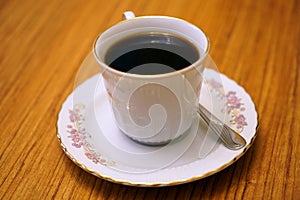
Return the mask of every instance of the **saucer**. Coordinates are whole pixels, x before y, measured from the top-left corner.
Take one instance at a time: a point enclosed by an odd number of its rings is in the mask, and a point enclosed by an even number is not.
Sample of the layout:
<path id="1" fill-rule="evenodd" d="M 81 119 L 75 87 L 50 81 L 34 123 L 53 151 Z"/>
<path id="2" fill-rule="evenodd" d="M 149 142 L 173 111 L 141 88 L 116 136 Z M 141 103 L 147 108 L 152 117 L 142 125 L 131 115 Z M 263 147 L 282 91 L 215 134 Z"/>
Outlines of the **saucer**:
<path id="1" fill-rule="evenodd" d="M 70 94 L 64 103 L 59 114 L 57 126 L 58 131 L 57 136 L 63 150 L 74 163 L 86 171 L 100 178 L 113 182 L 127 185 L 153 187 L 175 185 L 189 182 L 204 178 L 220 171 L 233 163 L 245 153 L 253 143 L 256 136 L 256 131 L 258 123 L 258 116 L 253 102 L 245 90 L 235 82 L 222 74 L 210 69 L 205 69 L 203 76 L 203 81 L 200 98 L 200 103 L 211 110 L 213 101 L 223 102 L 222 106 L 217 107 L 216 115 L 226 114 L 226 124 L 236 130 L 246 139 L 247 143 L 244 148 L 234 151 L 228 149 L 221 144 L 213 133 L 209 132 L 206 126 L 197 117 L 189 131 L 197 134 L 186 134 L 182 137 L 164 146 L 146 146 L 133 141 L 122 133 L 116 125 L 107 95 L 104 88 L 101 74 L 97 74 L 85 81 Z"/>

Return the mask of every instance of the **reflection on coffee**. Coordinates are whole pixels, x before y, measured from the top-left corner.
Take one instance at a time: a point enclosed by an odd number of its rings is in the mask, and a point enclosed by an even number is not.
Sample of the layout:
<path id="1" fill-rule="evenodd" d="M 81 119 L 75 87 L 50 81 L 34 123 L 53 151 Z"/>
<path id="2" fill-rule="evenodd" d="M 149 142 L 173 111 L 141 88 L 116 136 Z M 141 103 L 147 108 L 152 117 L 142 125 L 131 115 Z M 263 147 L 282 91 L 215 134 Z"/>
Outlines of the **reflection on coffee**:
<path id="1" fill-rule="evenodd" d="M 181 37 L 164 33 L 154 33 L 144 33 L 124 38 L 111 46 L 105 56 L 105 63 L 115 69 L 123 72 L 127 72 L 135 74 L 162 74 L 182 69 L 190 65 L 199 59 L 199 53 L 194 45 L 189 41 Z"/>

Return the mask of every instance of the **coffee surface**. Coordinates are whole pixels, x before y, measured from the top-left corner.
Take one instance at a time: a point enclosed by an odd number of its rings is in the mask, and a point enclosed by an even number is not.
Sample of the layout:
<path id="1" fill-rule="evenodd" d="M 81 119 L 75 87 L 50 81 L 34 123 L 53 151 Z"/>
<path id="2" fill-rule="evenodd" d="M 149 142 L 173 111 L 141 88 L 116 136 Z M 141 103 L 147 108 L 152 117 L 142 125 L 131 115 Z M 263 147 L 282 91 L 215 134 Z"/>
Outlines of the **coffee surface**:
<path id="1" fill-rule="evenodd" d="M 179 70 L 187 67 L 199 59 L 199 54 L 195 46 L 189 41 L 174 35 L 158 33 L 145 33 L 136 35 L 125 38 L 112 45 L 108 50 L 105 56 L 105 63 L 116 70 L 136 74 L 161 74 Z"/>

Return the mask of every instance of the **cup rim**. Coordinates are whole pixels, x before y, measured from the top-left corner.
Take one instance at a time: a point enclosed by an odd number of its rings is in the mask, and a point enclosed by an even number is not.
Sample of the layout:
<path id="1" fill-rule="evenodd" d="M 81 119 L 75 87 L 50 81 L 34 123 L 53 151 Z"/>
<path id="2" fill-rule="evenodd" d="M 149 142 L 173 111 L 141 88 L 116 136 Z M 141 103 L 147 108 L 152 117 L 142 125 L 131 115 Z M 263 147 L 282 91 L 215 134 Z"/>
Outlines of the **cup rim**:
<path id="1" fill-rule="evenodd" d="M 109 71 L 120 76 L 125 76 L 130 78 L 141 79 L 146 79 L 161 78 L 168 77 L 180 74 L 184 74 L 188 71 L 192 70 L 197 67 L 200 63 L 204 61 L 208 55 L 210 48 L 210 43 L 209 39 L 207 35 L 202 29 L 191 23 L 185 20 L 179 18 L 168 16 L 152 15 L 154 16 L 138 16 L 136 17 L 123 20 L 111 26 L 107 29 L 98 35 L 95 40 L 93 46 L 93 53 L 96 60 L 104 69 L 102 73 L 106 71 Z M 152 75 L 146 74 L 137 74 L 120 71 L 111 67 L 108 65 L 100 58 L 99 57 L 96 52 L 96 47 L 98 39 L 102 36 L 103 33 L 113 27 L 130 20 L 150 19 L 153 18 L 165 18 L 184 22 L 193 27 L 197 29 L 203 33 L 206 39 L 207 45 L 204 51 L 203 56 L 199 56 L 199 57 L 195 62 L 188 66 L 179 70 L 161 74 L 150 74 Z"/>

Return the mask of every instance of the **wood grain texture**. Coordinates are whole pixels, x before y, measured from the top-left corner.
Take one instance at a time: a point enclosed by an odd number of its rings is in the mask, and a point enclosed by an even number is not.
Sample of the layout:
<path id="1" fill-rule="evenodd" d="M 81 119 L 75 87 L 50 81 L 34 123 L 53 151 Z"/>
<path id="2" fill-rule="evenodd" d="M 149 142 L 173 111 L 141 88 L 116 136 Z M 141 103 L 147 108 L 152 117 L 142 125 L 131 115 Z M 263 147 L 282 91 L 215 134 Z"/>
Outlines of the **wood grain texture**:
<path id="1" fill-rule="evenodd" d="M 0 142 L 0 199 L 187 199 L 300 199 L 300 23 L 300 0 L 269 0 L 255 1 L 213 0 L 209 1 L 201 0 L 166 0 L 162 1 L 154 0 L 115 0 L 111 1 L 97 0 L 49 1 L 43 0 L 37 1 L 31 0 L 21 1 L 0 1 Z M 56 136 L 57 115 L 65 99 L 72 91 L 75 77 L 81 63 L 91 50 L 93 42 L 97 35 L 110 26 L 120 21 L 122 12 L 131 9 L 138 15 L 168 15 L 185 19 L 202 28 L 211 40 L 211 55 L 220 71 L 236 81 L 248 91 L 256 105 L 260 118 L 260 125 L 257 139 L 249 151 L 234 164 L 219 173 L 204 179 L 183 185 L 161 188 L 139 188 L 120 185 L 101 180 L 83 171 L 69 160 L 59 146 Z"/>

